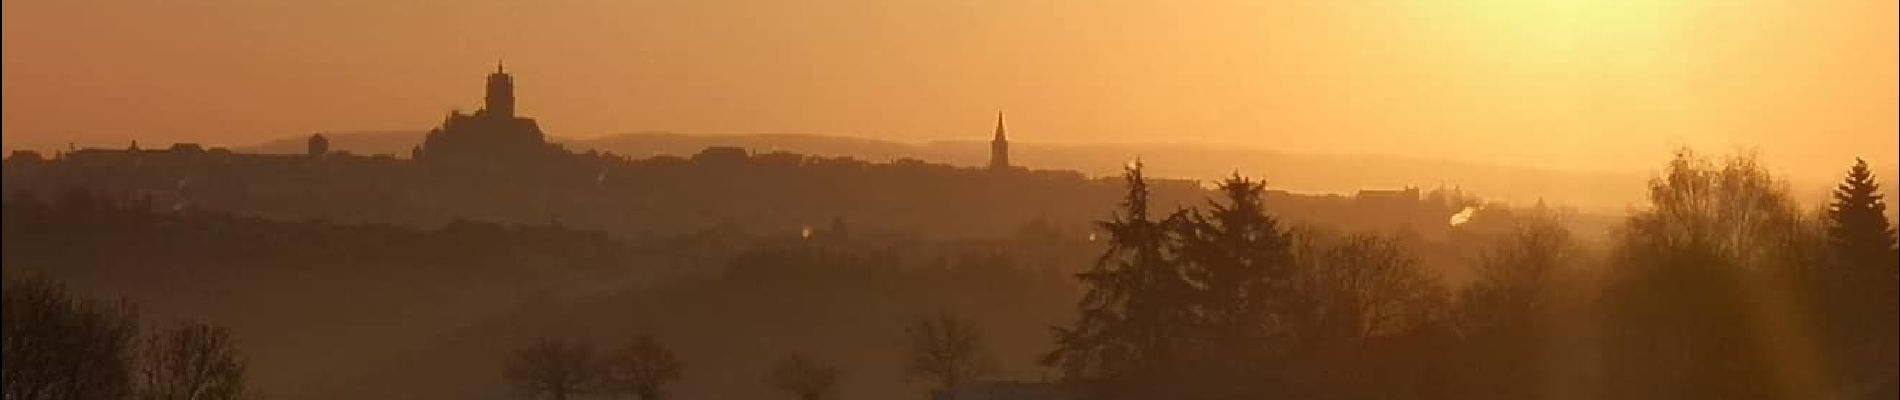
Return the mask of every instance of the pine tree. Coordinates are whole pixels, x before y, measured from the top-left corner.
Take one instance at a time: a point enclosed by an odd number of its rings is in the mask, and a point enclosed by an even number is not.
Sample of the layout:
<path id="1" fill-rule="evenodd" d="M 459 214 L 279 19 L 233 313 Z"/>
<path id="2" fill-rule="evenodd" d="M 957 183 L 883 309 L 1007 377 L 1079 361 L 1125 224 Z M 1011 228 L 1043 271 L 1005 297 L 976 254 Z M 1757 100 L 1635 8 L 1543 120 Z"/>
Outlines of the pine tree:
<path id="1" fill-rule="evenodd" d="M 1288 328 L 1281 325 L 1292 299 L 1292 260 L 1289 235 L 1280 230 L 1277 220 L 1267 214 L 1262 200 L 1265 184 L 1236 175 L 1218 185 L 1225 202 L 1209 201 L 1205 209 L 1189 213 L 1186 220 L 1176 225 L 1183 271 L 1194 291 L 1195 328 L 1192 358 L 1201 369 L 1194 374 L 1201 379 L 1194 389 L 1206 398 L 1241 398 L 1258 397 L 1262 375 L 1275 366 L 1276 356 L 1290 348 Z"/>
<path id="2" fill-rule="evenodd" d="M 1885 217 L 1886 205 L 1882 195 L 1878 193 L 1879 185 L 1865 161 L 1859 158 L 1833 193 L 1834 200 L 1828 211 L 1829 221 L 1828 231 L 1829 241 L 1839 259 L 1849 267 L 1866 272 L 1884 272 L 1889 276 L 1893 275 L 1895 264 L 1892 258 L 1894 251 L 1894 231 Z"/>
<path id="3" fill-rule="evenodd" d="M 1858 160 L 1835 190 L 1834 199 L 1828 210 L 1828 238 L 1834 267 L 1818 277 L 1821 314 L 1827 319 L 1835 358 L 1840 364 L 1836 366 L 1843 387 L 1860 387 L 1875 382 L 1892 382 L 1897 378 L 1892 367 L 1900 355 L 1900 332 L 1896 332 L 1896 318 L 1900 311 L 1900 288 L 1896 287 L 1894 232 L 1884 214 L 1886 207 L 1875 178 L 1864 160 Z"/>
<path id="4" fill-rule="evenodd" d="M 1210 201 L 1206 211 L 1193 212 L 1188 223 L 1182 224 L 1182 253 L 1187 274 L 1198 290 L 1197 308 L 1198 316 L 1222 351 L 1250 353 L 1267 350 L 1266 335 L 1276 333 L 1277 327 L 1270 326 L 1273 315 L 1281 310 L 1291 277 L 1290 237 L 1278 228 L 1278 221 L 1267 214 L 1262 199 L 1265 184 L 1235 175 L 1220 184 L 1219 189 L 1227 200 L 1225 204 Z"/>
<path id="5" fill-rule="evenodd" d="M 1124 174 L 1129 188 L 1120 214 L 1097 224 L 1108 233 L 1108 248 L 1090 271 L 1076 275 L 1089 289 L 1079 304 L 1080 318 L 1073 326 L 1056 328 L 1057 347 L 1043 361 L 1059 368 L 1071 382 L 1079 383 L 1089 397 L 1119 397 L 1140 398 L 1167 393 L 1171 374 L 1179 372 L 1186 327 L 1191 326 L 1190 300 L 1192 293 L 1173 257 L 1169 230 L 1184 214 L 1179 212 L 1159 220 L 1149 217 L 1148 190 L 1138 161 Z"/>

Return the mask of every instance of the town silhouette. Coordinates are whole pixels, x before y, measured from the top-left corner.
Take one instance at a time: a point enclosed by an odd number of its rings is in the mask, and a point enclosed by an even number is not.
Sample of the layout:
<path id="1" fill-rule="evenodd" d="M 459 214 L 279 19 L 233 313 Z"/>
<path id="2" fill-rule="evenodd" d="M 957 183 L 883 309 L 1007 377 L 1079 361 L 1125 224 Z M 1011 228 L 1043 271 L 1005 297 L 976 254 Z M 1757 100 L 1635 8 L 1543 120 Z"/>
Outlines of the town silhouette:
<path id="1" fill-rule="evenodd" d="M 0 162 L 5 285 L 4 399 L 681 399 L 718 398 L 999 400 L 1182 399 L 1890 399 L 1900 396 L 1900 264 L 1888 199 L 1892 174 L 1850 155 L 1832 162 L 1838 180 L 1819 186 L 1790 180 L 1753 153 L 1711 154 L 1683 146 L 1628 160 L 1650 175 L 1566 190 L 1642 193 L 1628 208 L 1580 207 L 1562 197 L 1508 202 L 1445 180 L 1317 192 L 1284 188 L 1274 172 L 1173 176 L 1135 145 L 1087 150 L 1121 157 L 1117 172 L 1048 167 L 1083 151 L 1035 143 L 1034 114 L 1009 109 L 969 116 L 953 160 L 931 159 L 926 147 L 811 136 L 724 136 L 653 133 L 583 146 L 544 133 L 527 93 L 560 71 L 525 71 L 497 62 L 484 78 L 478 110 L 453 110 L 427 131 L 317 132 L 249 147 L 129 142 L 123 147 L 16 148 Z M 436 77 L 472 88 L 485 65 Z M 1287 171 L 1305 177 L 1366 173 L 1338 160 L 1329 171 Z M 820 143 L 812 155 L 746 143 Z"/>

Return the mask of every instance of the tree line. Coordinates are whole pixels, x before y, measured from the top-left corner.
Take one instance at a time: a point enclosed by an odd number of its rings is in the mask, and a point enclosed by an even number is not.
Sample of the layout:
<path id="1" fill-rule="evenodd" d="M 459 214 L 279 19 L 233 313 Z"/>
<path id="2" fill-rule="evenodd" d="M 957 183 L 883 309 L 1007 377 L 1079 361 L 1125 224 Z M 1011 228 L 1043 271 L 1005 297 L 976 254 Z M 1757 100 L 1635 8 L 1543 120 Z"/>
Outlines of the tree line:
<path id="1" fill-rule="evenodd" d="M 253 398 L 246 384 L 246 361 L 234 348 L 234 336 L 228 328 L 190 321 L 140 326 L 135 306 L 125 302 L 112 302 L 72 295 L 63 285 L 46 277 L 6 278 L 0 331 L 4 331 L 4 351 L 0 353 L 0 389 L 8 400 L 64 399 L 217 400 Z"/>
<path id="2" fill-rule="evenodd" d="M 1650 184 L 1650 205 L 1630 215 L 1604 254 L 1587 254 L 1559 224 L 1531 222 L 1499 238 L 1477 257 L 1475 281 L 1452 291 L 1390 238 L 1281 228 L 1258 200 L 1264 184 L 1237 176 L 1219 184 L 1220 200 L 1159 215 L 1151 209 L 1139 163 L 1126 170 L 1127 192 L 1115 217 L 1100 223 L 1109 247 L 1092 269 L 1077 276 L 1087 289 L 1074 322 L 1055 329 L 1056 347 L 1046 358 L 1080 398 L 1557 398 L 1809 398 L 1862 397 L 1895 391 L 1895 243 L 1873 175 L 1864 162 L 1854 163 L 1825 213 L 1806 214 L 1752 156 L 1707 160 L 1684 150 Z"/>
<path id="3" fill-rule="evenodd" d="M 503 375 L 518 395 L 527 398 L 561 400 L 590 396 L 658 400 L 670 397 L 669 387 L 683 376 L 684 365 L 676 354 L 648 335 L 638 335 L 613 352 L 599 353 L 586 341 L 542 337 L 515 351 L 505 363 Z M 907 358 L 901 362 L 906 375 L 924 383 L 934 391 L 949 390 L 961 384 L 987 376 L 996 370 L 995 363 L 975 323 L 948 311 L 917 317 L 903 329 Z M 804 400 L 837 399 L 838 387 L 844 375 L 840 367 L 821 358 L 793 351 L 781 357 L 764 372 L 760 382 L 789 398 Z"/>
<path id="4" fill-rule="evenodd" d="M 1053 347 L 1041 361 L 1059 374 L 1058 385 L 1070 399 L 1118 399 L 1599 398 L 1666 399 L 1893 398 L 1895 381 L 1896 263 L 1894 236 L 1872 171 L 1861 161 L 1851 167 L 1825 210 L 1802 211 L 1781 183 L 1749 155 L 1711 160 L 1684 150 L 1650 184 L 1649 204 L 1628 216 L 1606 246 L 1585 247 L 1553 216 L 1527 218 L 1506 233 L 1488 238 L 1471 262 L 1472 278 L 1456 287 L 1426 268 L 1403 240 L 1380 234 L 1335 232 L 1282 224 L 1263 202 L 1264 183 L 1236 175 L 1219 183 L 1217 200 L 1161 213 L 1153 210 L 1139 162 L 1128 169 L 1119 210 L 1099 225 L 1105 248 L 1093 267 L 1074 276 L 1084 289 L 1072 322 L 1053 328 Z M 907 358 L 897 365 L 937 394 L 996 375 L 979 328 L 953 314 L 921 316 L 904 328 Z M 842 370 L 809 354 L 790 353 L 765 371 L 762 382 L 797 400 L 835 398 Z M 568 398 L 552 393 L 613 393 L 611 379 L 575 380 L 570 390 L 524 380 L 511 372 L 509 378 L 538 398 Z M 521 354 L 547 353 L 537 341 L 509 363 L 510 371 L 529 364 Z M 573 376 L 608 376 L 608 363 L 566 362 L 596 371 Z M 633 396 L 642 399 L 665 398 L 660 389 Z"/>

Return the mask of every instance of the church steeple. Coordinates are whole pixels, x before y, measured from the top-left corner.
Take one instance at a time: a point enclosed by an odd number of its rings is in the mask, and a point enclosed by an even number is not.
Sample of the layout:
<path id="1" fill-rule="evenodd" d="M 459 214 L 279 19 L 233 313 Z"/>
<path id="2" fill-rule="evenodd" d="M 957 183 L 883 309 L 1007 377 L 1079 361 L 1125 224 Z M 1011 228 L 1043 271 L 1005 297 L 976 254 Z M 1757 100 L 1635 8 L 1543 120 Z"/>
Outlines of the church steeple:
<path id="1" fill-rule="evenodd" d="M 498 118 L 509 119 L 515 117 L 515 101 L 511 76 L 505 72 L 502 63 L 498 61 L 496 71 L 488 76 L 484 110 L 486 115 Z"/>
<path id="2" fill-rule="evenodd" d="M 1009 151 L 1003 114 L 1000 110 L 997 116 L 997 120 L 994 132 L 994 136 L 991 144 L 992 150 L 989 168 L 994 169 L 1001 170 L 1010 168 Z"/>

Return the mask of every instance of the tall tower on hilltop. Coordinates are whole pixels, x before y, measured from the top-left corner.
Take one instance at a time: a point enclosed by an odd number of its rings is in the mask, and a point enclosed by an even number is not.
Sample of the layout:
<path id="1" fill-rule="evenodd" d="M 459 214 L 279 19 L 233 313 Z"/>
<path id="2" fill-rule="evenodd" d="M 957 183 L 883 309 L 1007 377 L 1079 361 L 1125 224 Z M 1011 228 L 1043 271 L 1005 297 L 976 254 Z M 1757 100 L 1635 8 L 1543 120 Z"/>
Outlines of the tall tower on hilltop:
<path id="1" fill-rule="evenodd" d="M 1010 168 L 1009 151 L 1009 145 L 1007 140 L 1003 113 L 999 111 L 991 145 L 991 157 L 989 167 L 995 170 L 1004 170 Z"/>
<path id="2" fill-rule="evenodd" d="M 517 116 L 512 76 L 498 63 L 494 72 L 487 76 L 483 108 L 470 115 L 452 110 L 440 126 L 425 135 L 422 145 L 412 151 L 413 157 L 419 160 L 490 166 L 506 169 L 532 165 L 566 153 L 557 145 L 548 143 L 535 120 Z"/>
<path id="3" fill-rule="evenodd" d="M 515 101 L 511 76 L 504 71 L 502 64 L 498 61 L 496 71 L 488 76 L 484 109 L 488 116 L 501 119 L 512 119 L 515 115 Z"/>

